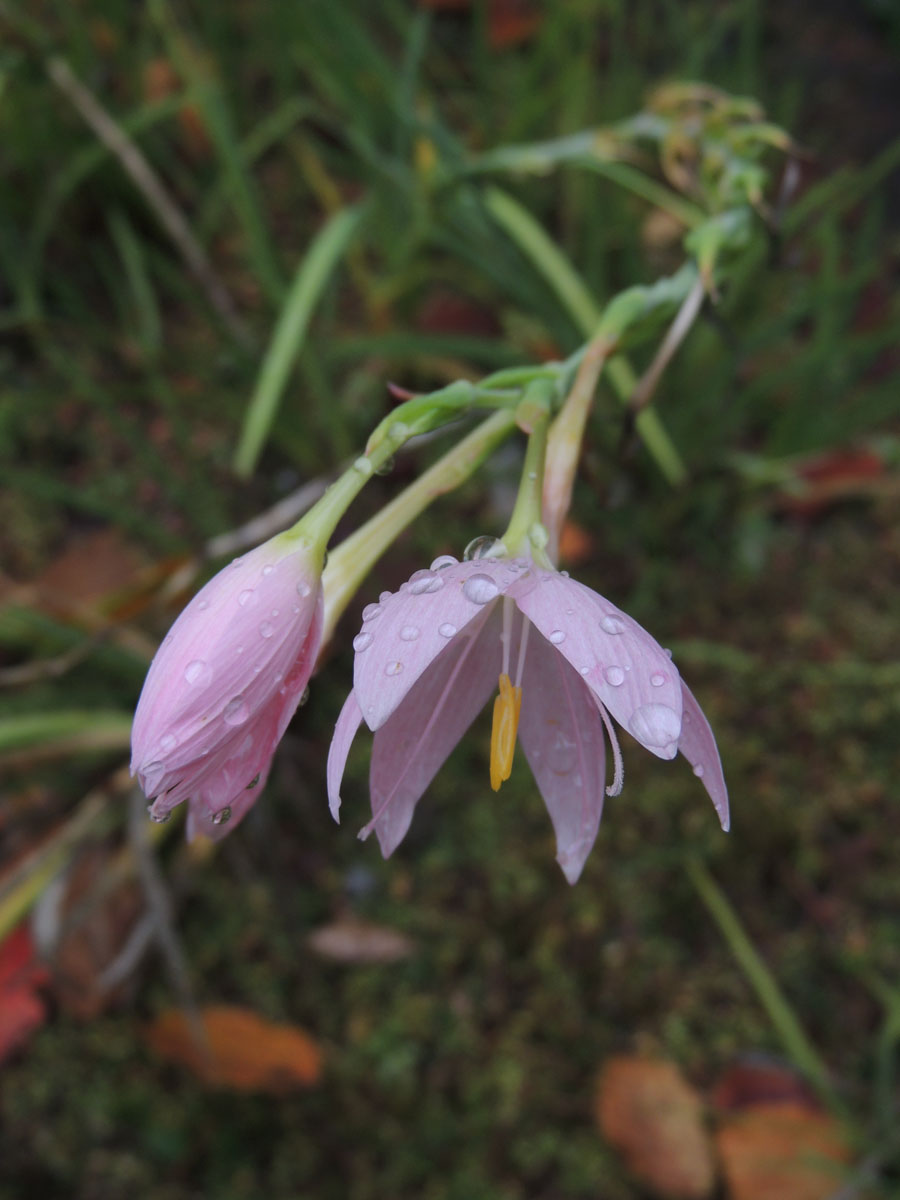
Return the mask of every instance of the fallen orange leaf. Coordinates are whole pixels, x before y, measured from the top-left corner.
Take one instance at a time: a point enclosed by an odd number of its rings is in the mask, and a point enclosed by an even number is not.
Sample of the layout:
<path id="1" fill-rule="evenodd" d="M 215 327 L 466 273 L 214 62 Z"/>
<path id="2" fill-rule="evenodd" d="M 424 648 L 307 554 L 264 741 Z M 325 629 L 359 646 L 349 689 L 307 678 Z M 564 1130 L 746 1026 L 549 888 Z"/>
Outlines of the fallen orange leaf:
<path id="1" fill-rule="evenodd" d="M 729 1200 L 826 1200 L 839 1190 L 850 1160 L 850 1150 L 840 1124 L 826 1113 L 793 1102 L 759 1104 L 730 1120 L 717 1131 L 717 1144 L 728 1186 Z"/>
<path id="2" fill-rule="evenodd" d="M 711 1194 L 715 1185 L 715 1167 L 712 1142 L 703 1122 L 702 1104 L 698 1095 L 673 1064 L 663 1061 L 626 1056 L 609 1059 L 601 1071 L 596 1098 L 596 1118 L 602 1133 L 622 1155 L 633 1174 L 658 1196 L 671 1200 L 703 1200 Z"/>
<path id="3" fill-rule="evenodd" d="M 155 1052 L 188 1068 L 208 1085 L 243 1091 L 259 1091 L 278 1094 L 317 1083 L 321 1073 L 322 1054 L 318 1046 L 308 1034 L 293 1026 L 269 1022 L 252 1011 L 234 1006 L 209 1006 L 200 1012 L 208 1046 L 199 1045 L 187 1016 L 180 1009 L 163 1012 L 147 1029 L 146 1038 Z"/>

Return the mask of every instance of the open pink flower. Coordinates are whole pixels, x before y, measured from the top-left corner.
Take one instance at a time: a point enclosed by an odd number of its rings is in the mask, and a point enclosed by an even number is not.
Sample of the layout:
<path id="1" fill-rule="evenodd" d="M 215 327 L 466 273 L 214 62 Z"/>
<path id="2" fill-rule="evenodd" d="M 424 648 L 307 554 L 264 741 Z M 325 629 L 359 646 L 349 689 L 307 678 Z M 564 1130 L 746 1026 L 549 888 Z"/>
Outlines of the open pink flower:
<path id="1" fill-rule="evenodd" d="M 496 788 L 509 774 L 517 734 L 551 817 L 557 840 L 558 860 L 569 882 L 576 882 L 597 834 L 605 792 L 615 794 L 622 788 L 622 762 L 610 715 L 655 756 L 670 760 L 681 750 L 709 793 L 724 829 L 729 823 L 727 793 L 715 740 L 707 720 L 664 649 L 637 623 L 587 586 L 523 558 L 485 558 L 460 563 L 446 555 L 365 610 L 362 629 L 355 639 L 354 685 L 337 722 L 328 760 L 328 789 L 331 811 L 337 820 L 340 785 L 350 745 L 363 719 L 375 734 L 370 771 L 372 819 L 359 836 L 375 831 L 386 858 L 404 838 L 419 799 L 450 752 L 500 683 L 500 695 L 495 702 L 491 760 L 492 783 Z M 614 783 L 605 788 L 605 729 L 614 757 Z"/>
<path id="2" fill-rule="evenodd" d="M 196 595 L 175 622 L 151 664 L 137 708 L 132 733 L 132 768 L 151 803 L 150 814 L 156 820 L 165 820 L 176 805 L 189 798 L 188 837 L 197 832 L 220 838 L 244 817 L 265 784 L 273 753 L 304 693 L 316 659 L 322 633 L 321 563 L 306 543 L 288 535 L 279 535 L 225 567 Z"/>

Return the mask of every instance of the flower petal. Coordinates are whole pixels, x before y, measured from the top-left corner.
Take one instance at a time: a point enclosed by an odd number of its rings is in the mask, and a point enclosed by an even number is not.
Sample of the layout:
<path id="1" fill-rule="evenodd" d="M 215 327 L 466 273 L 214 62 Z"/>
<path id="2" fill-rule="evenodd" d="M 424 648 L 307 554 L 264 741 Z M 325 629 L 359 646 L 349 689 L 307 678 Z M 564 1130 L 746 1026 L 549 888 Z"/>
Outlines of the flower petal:
<path id="1" fill-rule="evenodd" d="M 367 726 L 375 732 L 393 714 L 422 674 L 474 618 L 495 601 L 531 565 L 519 560 L 481 559 L 439 569 L 418 571 L 393 595 L 384 597 L 365 621 L 354 642 L 354 689 Z"/>
<path id="2" fill-rule="evenodd" d="M 600 702 L 635 739 L 659 758 L 670 759 L 676 755 L 681 727 L 682 697 L 679 674 L 663 648 L 638 623 L 588 587 L 557 572 L 537 571 L 509 586 L 508 594 L 548 641 L 574 667 Z"/>
<path id="3" fill-rule="evenodd" d="M 483 611 L 445 649 L 428 672 L 424 674 L 386 724 L 376 731 L 370 769 L 370 788 L 373 818 L 359 836 L 366 837 L 374 828 L 384 857 L 388 857 L 402 840 L 408 830 L 416 804 L 452 750 L 496 688 L 501 666 L 500 613 L 496 606 Z"/>
<path id="4" fill-rule="evenodd" d="M 520 741 L 553 823 L 557 842 L 557 859 L 569 883 L 575 884 L 596 838 L 604 801 L 605 769 L 604 728 L 593 696 L 577 671 L 556 651 L 556 647 L 532 631 L 528 644 L 522 680 L 523 694 L 519 730 Z"/>
<path id="5" fill-rule="evenodd" d="M 695 775 L 699 778 L 714 804 L 723 830 L 728 831 L 730 827 L 730 817 L 728 796 L 717 745 L 711 728 L 696 699 L 682 680 L 683 704 L 684 708 L 682 729 L 678 749 L 693 766 Z"/>
<path id="6" fill-rule="evenodd" d="M 341 803 L 340 787 L 349 751 L 362 719 L 362 713 L 356 698 L 355 691 L 351 690 L 339 715 L 329 750 L 326 769 L 328 798 L 330 811 L 335 821 L 339 821 L 339 811 Z"/>

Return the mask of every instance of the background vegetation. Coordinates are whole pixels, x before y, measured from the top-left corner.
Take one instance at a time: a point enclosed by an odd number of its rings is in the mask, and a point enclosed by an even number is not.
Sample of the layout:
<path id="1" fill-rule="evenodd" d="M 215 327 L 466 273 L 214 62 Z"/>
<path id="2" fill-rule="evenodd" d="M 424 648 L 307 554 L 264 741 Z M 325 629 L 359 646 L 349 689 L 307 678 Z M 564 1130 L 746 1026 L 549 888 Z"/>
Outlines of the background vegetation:
<path id="1" fill-rule="evenodd" d="M 596 1072 L 610 1055 L 643 1050 L 672 1059 L 706 1095 L 747 1054 L 773 1055 L 809 1076 L 853 1145 L 848 1195 L 898 1195 L 894 1061 L 900 1027 L 897 773 L 900 400 L 897 378 L 897 191 L 900 25 L 890 4 L 579 0 L 556 4 L 399 2 L 7 3 L 0 6 L 0 121 L 5 174 L 0 199 L 0 763 L 0 965 L 1 1013 L 13 1011 L 9 937 L 27 915 L 45 959 L 30 1039 L 9 1050 L 0 1091 L 0 1196 L 426 1198 L 634 1197 L 645 1193 L 594 1123 Z M 365 755 L 351 758 L 343 825 L 332 825 L 324 801 L 324 755 L 350 674 L 349 640 L 363 595 L 279 754 L 264 801 L 215 853 L 185 845 L 173 820 L 147 852 L 129 824 L 124 757 L 130 714 L 155 645 L 197 576 L 229 553 L 216 539 L 340 464 L 391 406 L 386 380 L 417 389 L 576 349 L 583 332 L 536 264 L 490 217 L 479 182 L 439 187 L 433 171 L 501 146 L 556 138 L 630 117 L 662 81 L 700 80 L 755 99 L 799 144 L 788 169 L 772 155 L 771 234 L 669 366 L 656 400 L 691 478 L 674 490 L 632 435 L 615 396 L 601 393 L 574 512 L 571 567 L 669 644 L 717 730 L 734 808 L 733 834 L 725 839 L 690 773 L 634 753 L 580 884 L 569 890 L 553 860 L 550 824 L 523 763 L 497 797 L 487 789 L 486 729 L 476 725 L 424 799 L 408 839 L 388 864 L 354 837 L 364 815 Z M 597 300 L 677 268 L 682 232 L 666 212 L 601 175 L 564 165 L 539 176 L 507 175 L 503 185 L 545 226 Z M 147 1025 L 163 1010 L 190 1003 L 236 1005 L 306 1030 L 325 1053 L 318 1083 L 301 1093 L 216 1088 L 156 1053 Z M 417 525 L 388 556 L 366 590 L 372 594 L 504 521 L 518 462 L 511 451 Z M 164 201 L 102 141 L 103 114 L 125 132 L 164 187 Z M 434 453 L 410 449 L 354 510 L 370 512 Z M 347 963 L 309 935 L 349 923 L 362 940 Z"/>

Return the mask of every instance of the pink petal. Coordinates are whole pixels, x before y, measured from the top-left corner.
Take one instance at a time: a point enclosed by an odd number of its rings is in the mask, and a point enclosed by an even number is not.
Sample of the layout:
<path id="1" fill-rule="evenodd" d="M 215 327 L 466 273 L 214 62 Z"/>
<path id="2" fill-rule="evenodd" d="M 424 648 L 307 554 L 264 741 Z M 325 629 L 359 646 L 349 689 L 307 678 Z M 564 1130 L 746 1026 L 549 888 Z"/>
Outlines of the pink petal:
<path id="1" fill-rule="evenodd" d="M 662 647 L 634 620 L 589 588 L 559 573 L 536 569 L 509 587 L 508 593 L 545 638 L 573 666 L 597 698 L 635 739 L 659 758 L 670 759 L 676 755 L 681 727 L 682 697 L 679 674 Z"/>
<path id="2" fill-rule="evenodd" d="M 359 836 L 366 837 L 374 828 L 384 857 L 388 857 L 403 839 L 409 827 L 416 804 L 452 750 L 497 687 L 501 666 L 500 615 L 498 608 L 483 609 L 461 634 L 457 636 L 416 684 L 401 705 L 375 735 L 370 772 L 370 789 L 373 818 Z"/>
<path id="3" fill-rule="evenodd" d="M 341 804 L 340 787 L 349 751 L 362 719 L 362 713 L 353 690 L 351 690 L 339 716 L 329 750 L 326 770 L 329 807 L 335 821 L 339 821 L 339 811 Z"/>
<path id="4" fill-rule="evenodd" d="M 605 750 L 603 725 L 591 692 L 580 676 L 551 644 L 532 630 L 529 638 L 522 681 L 523 693 L 519 735 L 525 755 L 545 802 L 556 833 L 557 858 L 569 883 L 574 884 L 594 843 L 602 813 L 605 785 Z"/>
<path id="5" fill-rule="evenodd" d="M 728 831 L 730 827 L 729 801 L 719 754 L 712 730 L 698 703 L 686 685 L 682 682 L 684 712 L 681 736 L 679 742 L 679 750 L 693 766 L 695 775 L 699 778 L 714 804 L 723 830 Z"/>
<path id="6" fill-rule="evenodd" d="M 468 624 L 504 593 L 526 567 L 524 561 L 485 559 L 455 564 L 442 569 L 417 571 L 396 593 L 379 602 L 355 639 L 354 689 L 366 723 L 374 731 L 383 725 L 404 699 L 422 674 Z"/>

